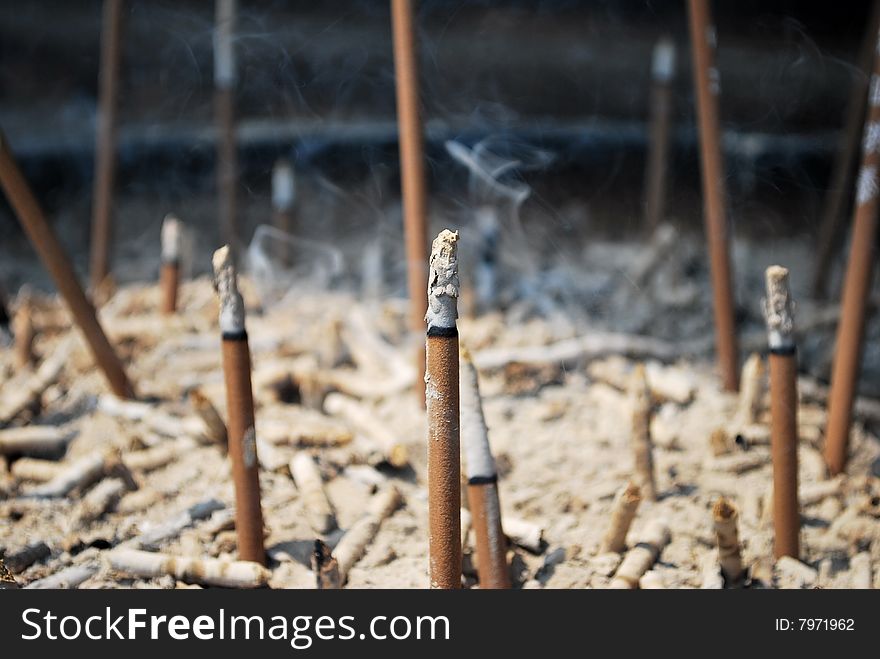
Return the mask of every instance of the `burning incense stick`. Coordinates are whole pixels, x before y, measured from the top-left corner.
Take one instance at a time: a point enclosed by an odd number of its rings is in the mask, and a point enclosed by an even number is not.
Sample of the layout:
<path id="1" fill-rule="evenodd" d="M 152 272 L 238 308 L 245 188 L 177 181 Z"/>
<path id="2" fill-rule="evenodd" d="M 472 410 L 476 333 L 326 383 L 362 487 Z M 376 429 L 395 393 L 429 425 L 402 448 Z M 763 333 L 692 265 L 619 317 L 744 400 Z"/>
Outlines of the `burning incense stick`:
<path id="1" fill-rule="evenodd" d="M 727 499 L 720 498 L 713 507 L 713 520 L 721 572 L 728 587 L 733 587 L 740 584 L 744 575 L 738 529 L 738 511 Z"/>
<path id="2" fill-rule="evenodd" d="M 104 0 L 102 24 L 99 84 L 99 106 L 97 126 L 91 245 L 91 285 L 93 292 L 98 289 L 109 273 L 110 247 L 112 220 L 113 190 L 115 179 L 118 85 L 120 68 L 123 15 L 123 0 Z"/>
<path id="3" fill-rule="evenodd" d="M 846 466 L 853 404 L 859 375 L 866 311 L 866 301 L 870 291 L 873 271 L 873 255 L 877 231 L 878 196 L 878 167 L 880 163 L 880 54 L 875 54 L 862 149 L 862 161 L 857 184 L 856 205 L 852 236 L 841 307 L 842 312 L 836 338 L 826 432 L 825 456 L 832 476 L 841 473 Z"/>
<path id="4" fill-rule="evenodd" d="M 656 501 L 656 489 L 653 459 L 653 451 L 650 430 L 652 399 L 646 376 L 644 364 L 637 364 L 634 370 L 631 383 L 632 417 L 631 438 L 634 457 L 634 481 L 644 499 L 648 501 Z"/>
<path id="5" fill-rule="evenodd" d="M 5 136 L 0 133 L 0 183 L 24 230 L 69 307 L 72 314 L 91 350 L 96 362 L 108 381 L 111 389 L 117 396 L 124 398 L 133 397 L 134 393 L 120 360 L 108 340 L 96 316 L 95 310 L 82 289 L 70 261 L 39 206 L 9 148 Z"/>
<path id="6" fill-rule="evenodd" d="M 669 138 L 672 110 L 672 81 L 675 71 L 676 50 L 674 42 L 670 38 L 666 37 L 657 42 L 653 52 L 652 69 L 651 117 L 650 121 L 649 152 L 646 168 L 646 214 L 645 219 L 648 230 L 652 233 L 663 221 L 666 192 L 669 155 Z"/>
<path id="7" fill-rule="evenodd" d="M 773 470 L 773 501 L 775 536 L 774 548 L 776 557 L 787 556 L 799 558 L 800 517 L 797 492 L 798 486 L 797 366 L 796 347 L 794 336 L 793 305 L 789 288 L 788 270 L 779 266 L 770 266 L 766 272 L 767 297 L 764 304 L 768 333 L 772 427 L 771 432 L 771 443 Z"/>
<path id="8" fill-rule="evenodd" d="M 391 0 L 392 14 L 401 172 L 401 177 L 408 284 L 410 301 L 410 326 L 415 333 L 421 331 L 425 307 L 423 288 L 426 274 L 425 265 L 427 258 L 427 209 L 423 138 L 419 106 L 418 62 L 416 54 L 412 0 Z M 420 350 L 417 359 L 417 388 L 423 388 L 425 357 Z"/>
<path id="9" fill-rule="evenodd" d="M 851 190 L 851 181 L 865 117 L 866 100 L 880 21 L 880 1 L 874 0 L 869 20 L 857 61 L 857 70 L 854 74 L 840 144 L 834 160 L 820 226 L 815 245 L 817 257 L 812 289 L 814 298 L 822 298 L 826 295 L 827 280 L 832 260 L 844 234 L 841 226 Z"/>
<path id="10" fill-rule="evenodd" d="M 428 467 L 430 572 L 431 588 L 459 589 L 461 581 L 460 498 L 459 405 L 459 351 L 456 321 L 459 284 L 457 262 L 457 249 L 458 233 L 444 229 L 433 242 L 430 260 L 430 272 L 428 280 L 428 306 L 425 318 L 427 325 L 426 354 L 426 404 L 428 419 Z"/>
<path id="11" fill-rule="evenodd" d="M 161 305 L 162 314 L 172 314 L 176 311 L 179 285 L 181 238 L 182 223 L 174 215 L 166 215 L 161 230 L 161 252 L 160 287 L 162 296 Z"/>
<path id="12" fill-rule="evenodd" d="M 506 589 L 511 587 L 509 571 L 506 556 L 507 549 L 501 519 L 496 467 L 489 443 L 488 431 L 483 412 L 477 372 L 466 349 L 461 350 L 460 412 L 461 426 L 461 439 L 465 456 L 467 476 L 467 493 L 476 539 L 477 570 L 481 589 Z"/>
<path id="13" fill-rule="evenodd" d="M 292 231 L 292 219 L 291 214 L 295 197 L 295 183 L 293 169 L 289 161 L 280 158 L 275 164 L 272 171 L 271 186 L 271 194 L 274 213 L 274 224 L 280 230 L 288 234 Z"/>
<path id="14" fill-rule="evenodd" d="M 235 121 L 235 89 L 237 76 L 234 43 L 234 38 L 236 15 L 236 0 L 216 0 L 216 10 L 214 40 L 214 78 L 215 92 L 214 105 L 217 136 L 216 166 L 220 227 L 227 243 L 234 249 L 238 242 L 236 208 L 237 161 Z"/>
<path id="15" fill-rule="evenodd" d="M 738 390 L 738 352 L 734 312 L 734 301 L 728 239 L 728 225 L 725 210 L 724 170 L 721 153 L 718 111 L 719 76 L 715 63 L 715 28 L 711 22 L 708 0 L 689 0 L 690 27 L 695 85 L 697 89 L 697 99 L 706 230 L 709 244 L 718 362 L 724 388 L 730 391 Z"/>
<path id="16" fill-rule="evenodd" d="M 236 274 L 228 244 L 215 252 L 213 257 L 214 283 L 220 302 L 219 324 L 222 335 L 223 366 L 227 397 L 229 455 L 231 460 L 236 497 L 236 526 L 239 555 L 242 560 L 265 564 L 265 554 L 263 542 L 263 522 L 261 506 L 252 390 L 250 353 L 245 325 L 244 303 L 237 287 Z"/>

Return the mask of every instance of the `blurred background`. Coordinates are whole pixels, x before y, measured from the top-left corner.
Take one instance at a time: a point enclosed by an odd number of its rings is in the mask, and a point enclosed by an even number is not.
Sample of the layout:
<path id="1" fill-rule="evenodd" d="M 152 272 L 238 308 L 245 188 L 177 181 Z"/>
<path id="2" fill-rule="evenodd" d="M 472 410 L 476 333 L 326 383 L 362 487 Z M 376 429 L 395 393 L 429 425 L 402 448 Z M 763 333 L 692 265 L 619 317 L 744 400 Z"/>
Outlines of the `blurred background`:
<path id="1" fill-rule="evenodd" d="M 644 182 L 649 132 L 652 51 L 660 38 L 670 37 L 676 48 L 672 94 L 671 152 L 664 219 L 694 241 L 681 254 L 680 269 L 699 280 L 708 280 L 703 244 L 695 97 L 685 3 L 643 0 L 423 1 L 416 4 L 433 228 L 470 226 L 481 193 L 469 154 L 482 144 L 492 154 L 507 233 L 502 249 L 519 282 L 500 302 L 509 305 L 537 290 L 548 291 L 570 317 L 633 331 L 681 334 L 680 323 L 625 319 L 605 297 L 613 295 L 602 273 L 620 270 L 645 237 Z M 279 157 L 289 158 L 296 171 L 295 235 L 338 249 L 342 265 L 334 286 L 358 286 L 366 269 L 363 245 L 375 245 L 381 266 L 382 295 L 403 296 L 405 286 L 389 2 L 378 0 L 327 2 L 240 0 L 236 31 L 239 77 L 236 93 L 240 178 L 238 182 L 240 241 L 247 246 L 257 226 L 271 222 L 270 183 L 272 166 Z M 791 265 L 794 291 L 807 294 L 821 213 L 854 82 L 867 79 L 857 62 L 871 12 L 869 1 L 834 5 L 788 1 L 713 2 L 721 83 L 720 106 L 740 321 L 763 331 L 759 302 L 764 267 L 775 260 Z M 152 0 L 126 3 L 119 105 L 118 167 L 115 200 L 113 275 L 119 283 L 154 279 L 158 270 L 159 226 L 166 212 L 176 212 L 193 231 L 191 273 L 208 272 L 210 253 L 222 239 L 217 220 L 213 110 L 213 2 Z M 82 273 L 87 270 L 100 45 L 101 1 L 40 0 L 26 3 L 0 2 L 0 123 L 39 198 Z M 5 201 L 0 199 L 0 280 L 10 293 L 24 283 L 52 290 Z M 710 300 L 705 297 L 692 309 L 696 325 L 684 334 L 711 333 Z M 842 246 L 829 280 L 833 300 L 839 289 Z M 866 363 L 880 362 L 868 342 Z M 815 369 L 827 372 L 827 355 Z"/>

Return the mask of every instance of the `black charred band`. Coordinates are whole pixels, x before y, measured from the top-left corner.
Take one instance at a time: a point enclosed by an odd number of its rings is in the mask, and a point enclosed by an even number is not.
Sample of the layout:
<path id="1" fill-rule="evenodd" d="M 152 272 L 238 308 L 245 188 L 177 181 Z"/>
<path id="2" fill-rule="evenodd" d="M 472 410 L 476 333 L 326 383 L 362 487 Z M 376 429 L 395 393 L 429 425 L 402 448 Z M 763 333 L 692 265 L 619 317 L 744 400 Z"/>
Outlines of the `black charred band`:
<path id="1" fill-rule="evenodd" d="M 792 356 L 796 354 L 797 350 L 795 345 L 790 345 L 784 346 L 770 348 L 769 351 L 770 354 L 781 356 Z"/>
<path id="2" fill-rule="evenodd" d="M 458 332 L 457 327 L 445 327 L 429 326 L 427 330 L 427 337 L 458 337 Z"/>
<path id="3" fill-rule="evenodd" d="M 475 476 L 468 479 L 468 485 L 479 485 L 492 484 L 497 483 L 498 479 L 497 474 L 494 474 L 490 476 Z"/>
<path id="4" fill-rule="evenodd" d="M 222 336 L 223 341 L 239 341 L 246 342 L 248 338 L 247 333 L 245 330 L 234 332 L 222 332 L 221 336 Z"/>

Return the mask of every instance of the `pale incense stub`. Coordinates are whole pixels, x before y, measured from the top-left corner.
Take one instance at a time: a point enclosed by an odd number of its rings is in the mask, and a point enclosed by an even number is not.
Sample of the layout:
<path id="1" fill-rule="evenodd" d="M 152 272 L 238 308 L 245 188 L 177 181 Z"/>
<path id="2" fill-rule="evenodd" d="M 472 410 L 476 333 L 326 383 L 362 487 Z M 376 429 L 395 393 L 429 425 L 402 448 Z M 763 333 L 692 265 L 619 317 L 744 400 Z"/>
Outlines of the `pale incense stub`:
<path id="1" fill-rule="evenodd" d="M 217 292 L 220 304 L 219 324 L 222 334 L 237 334 L 245 331 L 244 310 L 243 300 L 237 288 L 236 273 L 228 244 L 215 252 L 212 259 L 214 274 L 214 287 Z"/>
<path id="2" fill-rule="evenodd" d="M 652 76 L 656 82 L 668 82 L 674 76 L 676 57 L 676 50 L 674 42 L 668 38 L 664 38 L 656 43 L 653 53 L 652 64 Z"/>
<path id="3" fill-rule="evenodd" d="M 457 311 L 457 299 L 459 295 L 459 284 L 457 254 L 457 243 L 459 236 L 458 232 L 445 229 L 433 240 L 429 265 L 430 269 L 428 283 L 428 307 L 425 318 L 428 327 L 451 329 L 456 327 Z"/>
<path id="4" fill-rule="evenodd" d="M 460 422 L 461 442 L 464 450 L 466 473 L 468 478 L 490 479 L 496 476 L 496 468 L 489 443 L 488 430 L 483 413 L 477 372 L 466 349 L 461 350 L 460 389 Z"/>
<path id="5" fill-rule="evenodd" d="M 867 202 L 876 197 L 878 191 L 877 170 L 876 166 L 872 165 L 862 167 L 860 171 L 857 186 L 857 203 L 862 204 Z"/>
<path id="6" fill-rule="evenodd" d="M 182 223 L 175 215 L 169 214 L 164 218 L 161 230 L 161 258 L 164 263 L 175 263 L 179 261 L 180 255 L 180 248 L 182 228 Z"/>
<path id="7" fill-rule="evenodd" d="M 282 211 L 289 210 L 293 205 L 295 197 L 295 182 L 293 169 L 289 162 L 283 159 L 277 161 L 273 167 L 272 178 L 272 202 L 274 209 Z"/>
<path id="8" fill-rule="evenodd" d="M 764 301 L 764 311 L 768 332 L 768 344 L 771 349 L 786 349 L 794 346 L 794 304 L 791 298 L 789 286 L 789 272 L 786 268 L 774 265 L 767 268 L 765 273 L 767 296 Z"/>
<path id="9" fill-rule="evenodd" d="M 214 34 L 214 81 L 216 87 L 228 88 L 234 85 L 236 78 L 236 67 L 234 47 L 233 43 L 234 35 L 236 8 L 236 0 L 216 0 L 216 22 Z"/>

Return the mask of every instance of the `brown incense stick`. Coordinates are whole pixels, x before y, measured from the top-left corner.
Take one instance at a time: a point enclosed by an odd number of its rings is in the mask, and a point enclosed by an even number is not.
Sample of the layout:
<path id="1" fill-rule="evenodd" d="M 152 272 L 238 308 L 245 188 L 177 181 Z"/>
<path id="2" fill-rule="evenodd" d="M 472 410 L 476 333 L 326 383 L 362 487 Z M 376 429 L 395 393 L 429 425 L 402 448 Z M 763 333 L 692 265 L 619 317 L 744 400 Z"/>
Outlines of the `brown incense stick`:
<path id="1" fill-rule="evenodd" d="M 458 233 L 444 230 L 435 239 L 432 246 L 428 284 L 428 306 L 425 318 L 427 325 L 426 354 L 426 405 L 428 420 L 428 483 L 430 582 L 431 588 L 456 589 L 461 586 L 460 487 L 459 409 L 459 356 L 458 333 L 456 324 L 459 283 L 457 267 L 457 247 Z"/>
<path id="2" fill-rule="evenodd" d="M 653 233 L 663 220 L 665 206 L 669 159 L 669 138 L 672 113 L 672 80 L 675 70 L 676 52 L 674 42 L 667 37 L 659 40 L 654 49 L 652 64 L 652 84 L 650 117 L 649 150 L 645 174 L 646 188 L 645 195 L 646 199 L 645 216 L 646 226 L 649 232 Z"/>
<path id="3" fill-rule="evenodd" d="M 225 246 L 215 252 L 213 259 L 214 281 L 220 302 L 219 324 L 222 335 L 223 366 L 227 397 L 229 455 L 231 460 L 236 502 L 236 526 L 239 556 L 243 560 L 266 564 L 263 540 L 263 522 L 261 505 L 252 390 L 250 353 L 245 325 L 244 304 L 237 287 L 236 274 L 229 247 Z"/>
<path id="4" fill-rule="evenodd" d="M 0 133 L 0 183 L 24 230 L 69 307 L 91 350 L 97 364 L 104 374 L 112 391 L 119 397 L 134 397 L 133 388 L 116 353 L 110 344 L 96 316 L 95 310 L 80 285 L 72 265 L 39 206 L 10 150 L 4 134 Z"/>
<path id="5" fill-rule="evenodd" d="M 506 589 L 511 587 L 509 570 L 506 557 L 507 546 L 502 526 L 496 467 L 489 443 L 488 430 L 483 413 L 477 372 L 467 351 L 462 348 L 461 355 L 460 401 L 461 439 L 464 452 L 467 477 L 467 493 L 476 539 L 477 570 L 481 589 Z"/>
<path id="6" fill-rule="evenodd" d="M 793 306 L 788 281 L 788 270 L 779 266 L 770 266 L 766 272 L 767 296 L 765 302 L 765 314 L 767 322 L 769 351 L 771 408 L 771 445 L 773 468 L 773 508 L 775 532 L 774 549 L 777 558 L 783 556 L 799 557 L 799 542 L 800 520 L 798 497 L 797 357 L 794 336 Z"/>
<path id="7" fill-rule="evenodd" d="M 424 147 L 419 105 L 418 65 L 416 51 L 412 0 L 391 0 L 392 16 L 401 173 L 401 178 L 408 285 L 410 301 L 410 326 L 414 332 L 421 332 L 426 307 L 423 288 L 426 275 L 427 249 L 427 199 L 424 165 Z M 417 387 L 423 390 L 425 357 L 420 350 L 417 359 Z"/>
<path id="8" fill-rule="evenodd" d="M 697 100 L 706 231 L 709 244 L 718 362 L 724 388 L 730 391 L 738 390 L 739 365 L 732 284 L 732 273 L 728 242 L 728 226 L 725 209 L 724 167 L 722 161 L 718 112 L 719 77 L 715 62 L 715 28 L 711 21 L 708 0 L 689 0 L 690 28 Z"/>
<path id="9" fill-rule="evenodd" d="M 826 430 L 825 456 L 832 476 L 841 473 L 846 466 L 853 404 L 859 375 L 866 313 L 866 301 L 870 290 L 873 271 L 873 259 L 877 230 L 878 196 L 878 168 L 880 164 L 880 54 L 876 53 L 868 98 L 868 108 L 862 148 L 862 161 L 857 184 L 856 205 L 852 237 L 843 293 L 841 318 L 837 333 Z"/>
<path id="10" fill-rule="evenodd" d="M 110 272 L 110 243 L 112 236 L 113 192 L 115 181 L 118 92 L 123 24 L 123 0 L 104 0 L 102 24 L 99 84 L 99 105 L 96 138 L 92 228 L 91 237 L 91 289 L 97 291 Z"/>
<path id="11" fill-rule="evenodd" d="M 214 41 L 214 83 L 215 87 L 214 106 L 217 137 L 216 163 L 219 219 L 221 231 L 227 243 L 234 251 L 238 243 L 236 198 L 237 164 L 235 117 L 235 89 L 237 76 L 234 43 L 236 12 L 236 0 L 216 0 L 216 11 Z"/>

